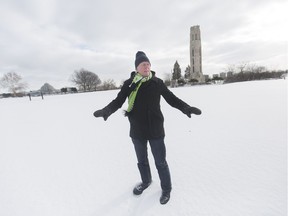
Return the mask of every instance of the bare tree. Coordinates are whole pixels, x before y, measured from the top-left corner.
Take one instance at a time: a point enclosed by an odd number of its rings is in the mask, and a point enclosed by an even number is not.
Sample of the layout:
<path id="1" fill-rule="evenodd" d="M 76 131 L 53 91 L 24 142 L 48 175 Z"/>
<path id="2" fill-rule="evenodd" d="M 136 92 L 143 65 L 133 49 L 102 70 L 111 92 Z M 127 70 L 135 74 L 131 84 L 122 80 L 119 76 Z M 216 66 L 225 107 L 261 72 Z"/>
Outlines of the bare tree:
<path id="1" fill-rule="evenodd" d="M 172 73 L 165 73 L 163 79 L 164 83 L 166 86 L 170 86 L 171 85 L 171 81 Z"/>
<path id="2" fill-rule="evenodd" d="M 239 71 L 239 73 L 245 72 L 246 68 L 247 70 L 248 62 L 242 62 L 240 63 L 239 63 L 237 67 Z"/>
<path id="3" fill-rule="evenodd" d="M 248 72 L 261 73 L 267 71 L 266 67 L 264 66 L 259 66 L 255 64 L 250 64 L 247 66 L 247 70 Z"/>
<path id="4" fill-rule="evenodd" d="M 116 84 L 114 80 L 112 79 L 107 79 L 109 80 L 105 80 L 103 83 L 103 90 L 107 90 L 116 89 Z"/>
<path id="5" fill-rule="evenodd" d="M 84 91 L 91 91 L 96 90 L 97 86 L 101 84 L 101 81 L 98 76 L 94 73 L 84 69 L 82 69 L 78 71 L 75 71 L 71 78 L 71 81 L 79 87 L 79 89 L 83 90 Z"/>
<path id="6" fill-rule="evenodd" d="M 27 84 L 27 83 L 22 81 L 22 77 L 16 73 L 14 72 L 9 72 L 2 77 L 0 81 L 0 85 L 4 88 L 8 88 L 10 92 L 12 92 L 14 95 L 15 96 L 20 92 L 26 89 L 28 85 Z"/>
<path id="7" fill-rule="evenodd" d="M 234 64 L 231 64 L 227 65 L 227 67 L 225 69 L 226 72 L 230 72 L 235 73 L 236 71 L 236 66 Z"/>

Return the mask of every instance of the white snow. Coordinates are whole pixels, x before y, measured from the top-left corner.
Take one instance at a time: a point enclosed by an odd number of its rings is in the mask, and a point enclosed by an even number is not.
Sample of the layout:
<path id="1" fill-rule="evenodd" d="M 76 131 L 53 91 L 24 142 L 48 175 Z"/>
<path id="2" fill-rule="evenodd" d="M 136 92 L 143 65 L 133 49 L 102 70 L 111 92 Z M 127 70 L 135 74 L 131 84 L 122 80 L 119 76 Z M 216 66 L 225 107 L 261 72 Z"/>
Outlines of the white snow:
<path id="1" fill-rule="evenodd" d="M 153 178 L 153 185 L 139 197 L 132 196 L 132 190 L 136 183 L 140 181 L 133 145 L 129 137 L 129 123 L 120 109 L 105 122 L 102 118 L 94 118 L 92 114 L 95 110 L 103 107 L 116 97 L 118 90 L 112 91 L 54 96 L 46 96 L 43 101 L 39 98 L 20 98 L 0 100 L 0 216 L 7 216 L 157 216 L 161 215 L 174 216 L 287 216 L 287 80 L 270 80 L 222 85 L 199 86 L 170 89 L 179 97 L 191 105 L 202 109 L 203 114 L 190 119 L 179 111 L 169 106 L 163 98 L 161 104 L 165 119 L 167 158 L 170 167 L 173 185 L 171 200 L 164 206 L 158 202 L 161 193 L 158 175 L 149 149 L 149 154 Z M 128 106 L 125 102 L 122 110 Z"/>

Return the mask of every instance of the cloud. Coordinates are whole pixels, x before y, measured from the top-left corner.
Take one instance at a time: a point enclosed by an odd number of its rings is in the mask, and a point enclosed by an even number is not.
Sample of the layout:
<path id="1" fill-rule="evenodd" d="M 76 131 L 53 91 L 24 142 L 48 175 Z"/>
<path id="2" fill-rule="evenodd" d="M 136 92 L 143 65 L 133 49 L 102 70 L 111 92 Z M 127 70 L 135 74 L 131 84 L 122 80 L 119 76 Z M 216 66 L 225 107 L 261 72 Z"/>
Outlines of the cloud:
<path id="1" fill-rule="evenodd" d="M 49 0 L 40 1 L 32 0 L 20 1 L 12 0 L 0 3 L 0 75 L 13 70 L 21 74 L 24 79 L 30 84 L 30 88 L 40 88 L 46 81 L 57 88 L 72 85 L 68 79 L 74 71 L 83 68 L 96 73 L 103 80 L 111 78 L 118 83 L 126 79 L 134 68 L 135 53 L 139 50 L 145 51 L 152 63 L 152 67 L 161 78 L 166 73 L 170 73 L 176 60 L 178 60 L 183 72 L 189 63 L 189 53 L 190 27 L 194 25 L 200 25 L 202 36 L 203 70 L 207 74 L 219 73 L 225 65 L 246 60 L 256 62 L 260 64 L 277 65 L 277 69 L 287 69 L 287 30 L 283 26 L 287 16 L 285 10 L 287 4 L 285 0 L 228 1 L 216 2 L 211 0 L 193 1 L 188 0 L 172 1 L 154 1 L 150 0 L 143 2 L 128 0 L 119 1 L 107 0 L 103 2 L 90 0 L 63 1 Z"/>

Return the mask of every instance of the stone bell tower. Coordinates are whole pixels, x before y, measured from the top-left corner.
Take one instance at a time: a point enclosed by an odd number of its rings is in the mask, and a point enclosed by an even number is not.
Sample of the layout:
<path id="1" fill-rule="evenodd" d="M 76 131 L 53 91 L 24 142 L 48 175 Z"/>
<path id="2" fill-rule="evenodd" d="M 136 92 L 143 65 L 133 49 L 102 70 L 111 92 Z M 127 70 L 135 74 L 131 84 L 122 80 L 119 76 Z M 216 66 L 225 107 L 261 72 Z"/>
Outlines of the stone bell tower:
<path id="1" fill-rule="evenodd" d="M 198 25 L 196 26 L 192 26 L 190 29 L 190 57 L 191 75 L 191 79 L 195 79 L 198 80 L 199 84 L 200 83 L 206 82 L 205 81 L 202 71 L 202 56 L 201 43 L 201 39 L 200 26 Z"/>

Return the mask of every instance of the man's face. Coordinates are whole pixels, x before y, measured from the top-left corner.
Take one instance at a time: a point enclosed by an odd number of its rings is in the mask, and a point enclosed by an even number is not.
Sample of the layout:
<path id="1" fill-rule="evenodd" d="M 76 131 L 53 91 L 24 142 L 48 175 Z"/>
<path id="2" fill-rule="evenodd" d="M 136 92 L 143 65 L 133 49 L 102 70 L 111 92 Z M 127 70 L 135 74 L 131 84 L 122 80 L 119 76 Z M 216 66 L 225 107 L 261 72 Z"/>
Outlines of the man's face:
<path id="1" fill-rule="evenodd" d="M 136 69 L 138 73 L 144 77 L 146 77 L 150 75 L 150 68 L 151 66 L 149 62 L 144 62 L 140 63 Z"/>

